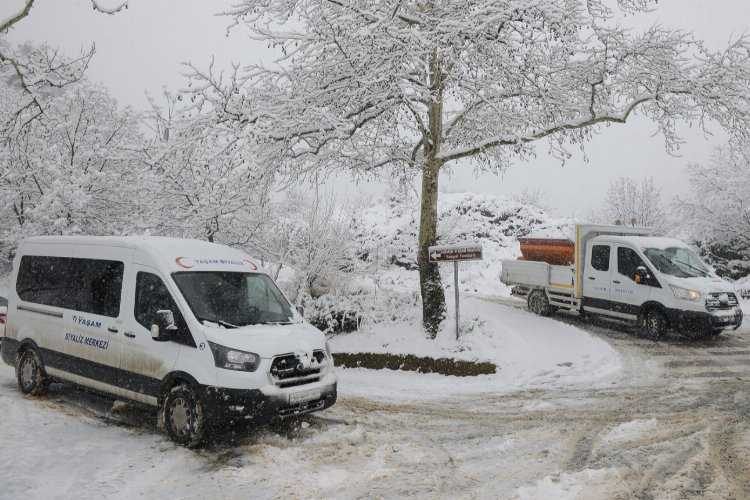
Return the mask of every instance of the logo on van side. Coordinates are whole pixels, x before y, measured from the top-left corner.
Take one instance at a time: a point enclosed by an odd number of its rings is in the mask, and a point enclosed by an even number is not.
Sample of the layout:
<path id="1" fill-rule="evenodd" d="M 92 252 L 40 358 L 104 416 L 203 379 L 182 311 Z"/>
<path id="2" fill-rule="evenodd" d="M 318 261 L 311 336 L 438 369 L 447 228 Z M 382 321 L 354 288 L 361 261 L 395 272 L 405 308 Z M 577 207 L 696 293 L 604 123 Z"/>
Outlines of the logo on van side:
<path id="1" fill-rule="evenodd" d="M 224 265 L 243 266 L 247 266 L 254 270 L 258 269 L 256 264 L 251 260 L 246 258 L 241 260 L 209 258 L 198 258 L 194 259 L 189 257 L 177 257 L 174 262 L 179 266 L 185 269 L 190 269 L 198 265 Z"/>
<path id="2" fill-rule="evenodd" d="M 176 257 L 175 261 L 177 265 L 186 269 L 189 269 L 195 266 L 194 260 L 187 257 Z"/>
<path id="3" fill-rule="evenodd" d="M 77 324 L 89 327 L 101 328 L 102 324 L 101 321 L 86 318 L 76 315 L 72 315 L 72 321 Z"/>
<path id="4" fill-rule="evenodd" d="M 65 340 L 69 342 L 85 345 L 97 348 L 103 350 L 108 350 L 109 341 L 95 338 L 96 337 L 85 336 L 81 334 L 65 333 Z"/>

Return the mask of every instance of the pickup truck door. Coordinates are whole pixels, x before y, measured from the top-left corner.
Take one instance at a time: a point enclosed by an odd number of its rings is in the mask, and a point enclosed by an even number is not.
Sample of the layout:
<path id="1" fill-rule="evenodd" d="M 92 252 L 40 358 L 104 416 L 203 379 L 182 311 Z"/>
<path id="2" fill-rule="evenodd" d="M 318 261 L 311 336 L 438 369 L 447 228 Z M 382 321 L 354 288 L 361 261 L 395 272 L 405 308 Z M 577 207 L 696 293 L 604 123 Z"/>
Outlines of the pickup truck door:
<path id="1" fill-rule="evenodd" d="M 594 307 L 604 309 L 606 308 L 606 304 L 610 299 L 611 271 L 612 269 L 612 245 L 608 243 L 597 243 L 590 245 L 587 254 L 587 260 L 585 264 L 583 276 L 583 294 L 586 299 L 585 304 Z"/>
<path id="2" fill-rule="evenodd" d="M 616 266 L 612 276 L 611 299 L 617 306 L 619 312 L 634 316 L 630 319 L 635 319 L 639 313 L 640 306 L 650 299 L 654 287 L 659 287 L 659 283 L 653 276 L 653 272 L 635 250 L 626 246 L 618 245 L 616 249 Z M 642 283 L 635 282 L 635 269 L 641 266 L 649 270 L 649 277 Z"/>

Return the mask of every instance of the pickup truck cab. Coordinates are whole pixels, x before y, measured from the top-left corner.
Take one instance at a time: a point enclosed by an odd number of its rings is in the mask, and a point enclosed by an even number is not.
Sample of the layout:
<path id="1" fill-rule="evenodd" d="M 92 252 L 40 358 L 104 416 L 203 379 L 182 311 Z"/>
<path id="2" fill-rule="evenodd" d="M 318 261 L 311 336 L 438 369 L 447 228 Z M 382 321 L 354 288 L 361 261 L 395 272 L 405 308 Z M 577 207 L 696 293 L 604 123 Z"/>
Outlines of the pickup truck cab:
<path id="1" fill-rule="evenodd" d="M 670 328 L 692 337 L 714 336 L 729 328 L 737 329 L 742 323 L 743 315 L 731 285 L 717 276 L 686 244 L 676 239 L 650 236 L 648 230 L 603 226 L 581 226 L 576 227 L 575 264 L 571 266 L 551 265 L 541 261 L 503 261 L 502 281 L 507 284 L 520 285 L 529 290 L 528 301 L 531 310 L 540 314 L 548 314 L 557 309 L 564 309 L 638 323 L 645 334 L 651 338 L 658 339 Z"/>

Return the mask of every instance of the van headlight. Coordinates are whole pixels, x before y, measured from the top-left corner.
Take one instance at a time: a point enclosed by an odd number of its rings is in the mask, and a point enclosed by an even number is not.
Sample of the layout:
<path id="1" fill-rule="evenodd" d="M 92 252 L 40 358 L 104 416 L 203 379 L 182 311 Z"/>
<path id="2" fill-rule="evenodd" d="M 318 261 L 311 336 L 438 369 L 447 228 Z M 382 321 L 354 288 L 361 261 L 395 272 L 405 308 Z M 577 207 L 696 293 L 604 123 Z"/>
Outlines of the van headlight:
<path id="1" fill-rule="evenodd" d="M 229 348 L 212 342 L 208 342 L 214 357 L 216 367 L 232 370 L 252 372 L 256 371 L 260 362 L 260 358 L 258 354 Z"/>
<path id="2" fill-rule="evenodd" d="M 669 285 L 674 295 L 677 299 L 689 301 L 699 301 L 702 296 L 700 292 L 695 290 Z"/>

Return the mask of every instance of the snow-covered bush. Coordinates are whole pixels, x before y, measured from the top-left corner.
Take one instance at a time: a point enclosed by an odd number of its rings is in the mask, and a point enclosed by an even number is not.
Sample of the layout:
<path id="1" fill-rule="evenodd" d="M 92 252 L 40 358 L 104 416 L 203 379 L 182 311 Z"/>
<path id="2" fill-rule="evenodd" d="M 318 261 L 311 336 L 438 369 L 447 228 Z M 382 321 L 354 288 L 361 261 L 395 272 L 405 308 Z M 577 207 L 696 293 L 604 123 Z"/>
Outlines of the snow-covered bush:
<path id="1" fill-rule="evenodd" d="M 308 294 L 301 297 L 299 302 L 305 306 L 307 318 L 329 332 L 348 331 L 358 324 L 385 323 L 414 323 L 420 319 L 420 300 L 416 260 L 418 204 L 402 198 L 391 197 L 368 205 L 367 209 L 353 216 L 351 224 L 356 257 L 349 266 L 350 272 L 340 274 L 335 286 L 326 294 L 316 298 Z M 439 207 L 439 244 L 481 243 L 484 251 L 484 261 L 460 264 L 460 285 L 462 293 L 489 295 L 506 295 L 510 292 L 499 280 L 502 260 L 519 256 L 518 238 L 532 234 L 542 236 L 565 237 L 572 232 L 572 220 L 550 218 L 543 210 L 531 205 L 496 196 L 467 193 L 443 194 Z M 452 288 L 452 266 L 442 266 L 445 286 Z"/>
<path id="2" fill-rule="evenodd" d="M 708 164 L 692 164 L 687 168 L 691 190 L 687 197 L 676 199 L 675 210 L 679 213 L 687 231 L 699 245 L 704 256 L 716 269 L 719 274 L 736 280 L 750 273 L 750 150 L 746 147 L 734 147 L 726 146 L 716 150 Z"/>

